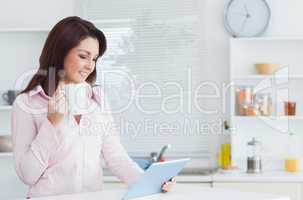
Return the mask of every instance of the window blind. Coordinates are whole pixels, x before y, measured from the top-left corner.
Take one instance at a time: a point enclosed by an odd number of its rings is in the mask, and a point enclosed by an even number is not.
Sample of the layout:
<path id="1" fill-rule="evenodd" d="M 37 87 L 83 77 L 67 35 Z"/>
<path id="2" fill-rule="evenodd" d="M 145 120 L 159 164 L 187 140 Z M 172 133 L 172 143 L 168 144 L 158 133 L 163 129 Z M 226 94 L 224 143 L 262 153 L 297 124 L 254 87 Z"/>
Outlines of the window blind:
<path id="1" fill-rule="evenodd" d="M 208 52 L 204 29 L 206 20 L 204 1 L 196 0 L 177 1 L 173 0 L 123 0 L 114 0 L 108 1 L 90 0 L 83 3 L 83 17 L 91 21 L 104 32 L 107 38 L 108 48 L 106 54 L 97 62 L 98 78 L 97 83 L 104 87 L 114 114 L 115 121 L 120 130 L 121 141 L 131 155 L 140 156 L 148 155 L 152 151 L 158 151 L 164 144 L 171 144 L 172 148 L 167 152 L 171 156 L 209 157 L 210 153 L 210 136 L 207 131 L 203 130 L 205 124 L 203 114 L 194 106 L 193 88 L 198 85 L 203 76 L 202 69 L 207 59 Z"/>

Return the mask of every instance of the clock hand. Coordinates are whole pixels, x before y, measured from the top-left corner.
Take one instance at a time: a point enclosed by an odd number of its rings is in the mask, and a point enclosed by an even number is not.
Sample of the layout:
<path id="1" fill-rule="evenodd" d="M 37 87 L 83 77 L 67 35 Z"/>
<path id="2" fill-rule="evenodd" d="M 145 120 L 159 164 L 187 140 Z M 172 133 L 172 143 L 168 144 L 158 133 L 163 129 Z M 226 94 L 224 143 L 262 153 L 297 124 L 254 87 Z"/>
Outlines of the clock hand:
<path id="1" fill-rule="evenodd" d="M 252 17 L 251 16 L 247 8 L 247 6 L 248 5 L 244 4 L 244 8 L 246 12 L 246 17 L 248 18 Z"/>
<path id="2" fill-rule="evenodd" d="M 247 7 L 246 3 L 245 5 L 244 3 L 244 8 L 246 12 L 246 14 L 249 14 Z"/>
<path id="3" fill-rule="evenodd" d="M 231 13 L 235 14 L 247 17 L 247 14 L 239 12 L 233 12 Z"/>
<path id="4" fill-rule="evenodd" d="M 245 25 L 247 21 L 248 18 L 244 18 L 246 19 L 242 22 L 241 28 L 239 33 L 242 33 Z"/>

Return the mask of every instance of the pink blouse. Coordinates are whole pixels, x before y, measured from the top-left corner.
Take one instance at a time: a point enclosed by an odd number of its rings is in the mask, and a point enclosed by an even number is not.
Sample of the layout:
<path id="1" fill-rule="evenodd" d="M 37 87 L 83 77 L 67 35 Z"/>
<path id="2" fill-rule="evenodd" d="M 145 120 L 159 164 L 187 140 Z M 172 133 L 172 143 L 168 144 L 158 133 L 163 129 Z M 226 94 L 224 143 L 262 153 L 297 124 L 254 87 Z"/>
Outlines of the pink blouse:
<path id="1" fill-rule="evenodd" d="M 53 126 L 47 118 L 47 108 L 50 97 L 46 95 L 41 86 L 37 86 L 36 88 L 26 93 L 19 95 L 13 104 L 12 115 L 12 136 L 14 148 L 14 155 L 16 171 L 21 180 L 29 186 L 28 197 L 34 197 L 50 195 L 54 195 L 102 190 L 103 184 L 102 160 L 104 160 L 111 172 L 124 182 L 130 185 L 136 181 L 143 172 L 140 167 L 131 160 L 119 141 L 119 133 L 114 125 L 112 115 L 107 111 L 108 105 L 105 100 L 103 90 L 99 87 L 89 87 L 89 92 L 90 104 L 87 113 L 83 114 L 78 125 L 73 116 L 66 117 L 59 126 Z"/>

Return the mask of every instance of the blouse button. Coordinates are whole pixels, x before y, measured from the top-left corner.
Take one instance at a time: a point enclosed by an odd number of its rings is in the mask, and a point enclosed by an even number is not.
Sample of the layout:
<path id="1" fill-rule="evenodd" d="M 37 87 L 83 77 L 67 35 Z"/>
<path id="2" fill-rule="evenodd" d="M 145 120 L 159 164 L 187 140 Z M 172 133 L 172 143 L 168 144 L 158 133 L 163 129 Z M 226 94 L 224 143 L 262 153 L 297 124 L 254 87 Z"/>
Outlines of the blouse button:
<path id="1" fill-rule="evenodd" d="M 80 126 L 81 124 L 81 128 L 88 128 L 90 125 L 90 120 L 86 118 L 83 118 L 81 121 Z"/>

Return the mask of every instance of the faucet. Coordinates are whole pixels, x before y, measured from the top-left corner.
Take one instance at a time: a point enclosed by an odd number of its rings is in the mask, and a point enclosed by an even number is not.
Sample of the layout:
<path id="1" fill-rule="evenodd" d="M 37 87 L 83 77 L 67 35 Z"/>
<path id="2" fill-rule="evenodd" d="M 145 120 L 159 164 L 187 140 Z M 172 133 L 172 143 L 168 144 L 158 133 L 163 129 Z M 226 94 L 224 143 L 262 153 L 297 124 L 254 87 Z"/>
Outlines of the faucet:
<path id="1" fill-rule="evenodd" d="M 152 163 L 161 161 L 161 158 L 162 160 L 164 154 L 167 149 L 171 148 L 171 146 L 172 145 L 168 144 L 164 146 L 163 146 L 160 151 L 159 154 L 156 152 L 151 152 L 150 157 L 151 155 L 151 161 Z"/>
<path id="2" fill-rule="evenodd" d="M 157 157 L 158 153 L 156 152 L 151 152 L 150 156 L 151 158 L 151 163 L 157 162 Z"/>

